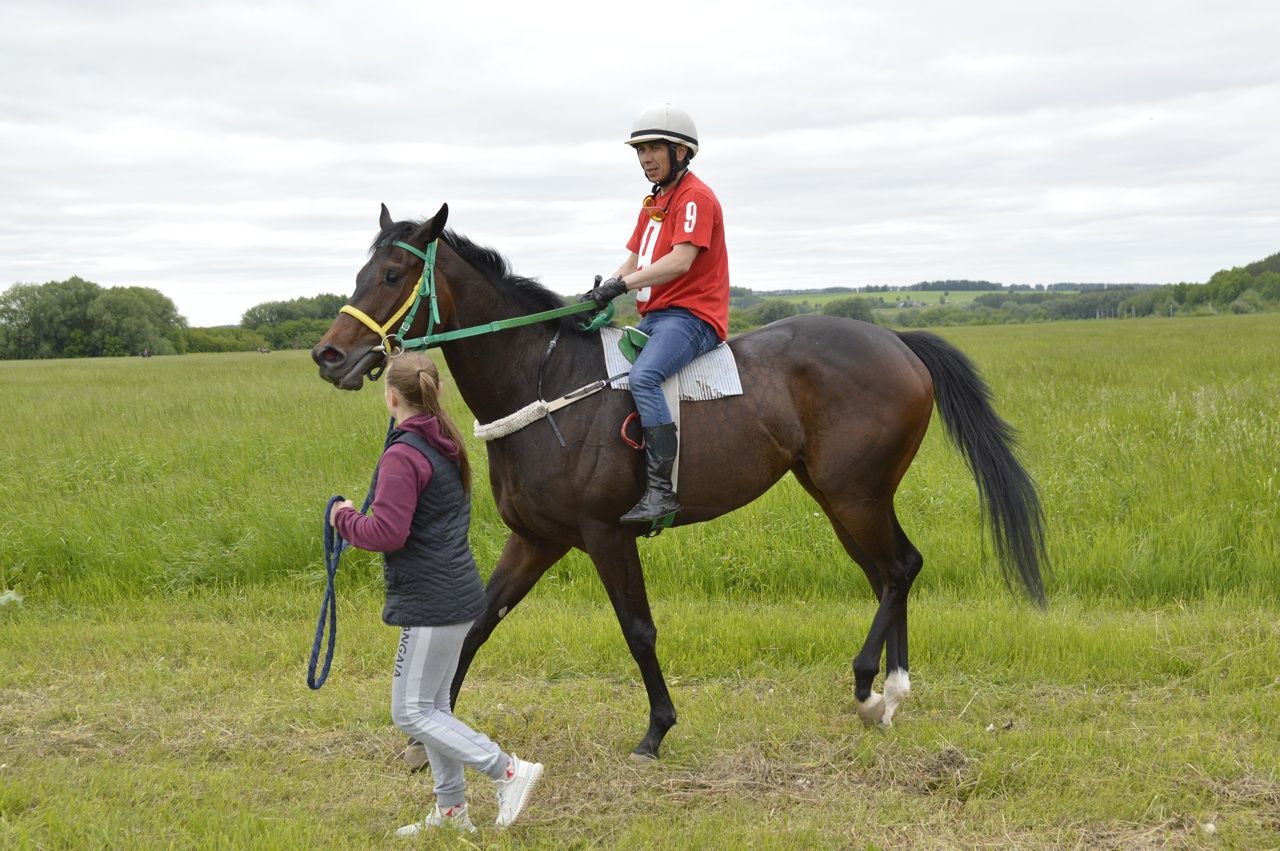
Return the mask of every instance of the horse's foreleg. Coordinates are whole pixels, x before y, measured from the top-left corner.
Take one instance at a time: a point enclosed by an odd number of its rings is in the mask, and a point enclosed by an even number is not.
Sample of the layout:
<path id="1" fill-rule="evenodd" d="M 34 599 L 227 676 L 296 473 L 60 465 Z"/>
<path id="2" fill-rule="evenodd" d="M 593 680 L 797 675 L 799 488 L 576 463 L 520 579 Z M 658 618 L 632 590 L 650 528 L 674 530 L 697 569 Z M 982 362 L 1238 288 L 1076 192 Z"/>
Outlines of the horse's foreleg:
<path id="1" fill-rule="evenodd" d="M 464 641 L 451 690 L 454 705 L 470 665 L 479 647 L 485 643 L 497 625 L 524 597 L 542 575 L 568 551 L 568 546 L 522 535 L 513 532 L 509 537 L 485 588 L 485 608 L 474 623 Z"/>
<path id="2" fill-rule="evenodd" d="M 676 721 L 676 713 L 656 655 L 656 630 L 649 606 L 641 564 L 634 535 L 610 526 L 602 526 L 583 530 L 588 552 L 596 568 L 612 604 L 630 651 L 638 666 L 646 689 L 650 707 L 649 727 L 643 739 L 633 751 L 633 756 L 645 759 L 657 759 L 663 738 Z"/>

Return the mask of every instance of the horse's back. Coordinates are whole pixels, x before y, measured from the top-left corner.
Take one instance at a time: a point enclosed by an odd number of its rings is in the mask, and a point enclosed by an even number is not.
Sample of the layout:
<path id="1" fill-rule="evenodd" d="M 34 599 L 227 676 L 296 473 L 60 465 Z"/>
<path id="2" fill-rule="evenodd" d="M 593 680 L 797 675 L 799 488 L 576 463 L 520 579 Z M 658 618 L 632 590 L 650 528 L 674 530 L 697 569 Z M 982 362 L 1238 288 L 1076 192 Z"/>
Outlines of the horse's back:
<path id="1" fill-rule="evenodd" d="M 724 407 L 716 418 L 724 429 L 740 432 L 746 424 L 776 451 L 774 465 L 786 462 L 789 469 L 801 466 L 814 478 L 833 476 L 862 479 L 871 493 L 894 489 L 922 440 L 933 409 L 933 383 L 925 366 L 894 332 L 869 323 L 835 317 L 801 316 L 780 321 L 730 339 L 745 391 L 737 405 Z"/>
<path id="2" fill-rule="evenodd" d="M 777 387 L 782 381 L 794 392 L 810 395 L 814 392 L 843 397 L 864 406 L 869 403 L 882 407 L 891 397 L 916 406 L 932 404 L 932 381 L 924 365 L 894 332 L 870 323 L 836 317 L 807 315 L 789 318 L 732 338 L 729 343 L 734 352 L 745 387 L 749 384 Z"/>

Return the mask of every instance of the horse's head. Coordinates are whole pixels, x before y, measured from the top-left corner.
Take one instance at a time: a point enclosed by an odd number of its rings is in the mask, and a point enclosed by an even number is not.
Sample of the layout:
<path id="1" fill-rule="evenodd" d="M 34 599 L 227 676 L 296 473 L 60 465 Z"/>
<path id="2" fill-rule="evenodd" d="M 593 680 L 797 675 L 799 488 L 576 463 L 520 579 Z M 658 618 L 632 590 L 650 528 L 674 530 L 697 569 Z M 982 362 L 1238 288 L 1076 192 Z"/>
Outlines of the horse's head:
<path id="1" fill-rule="evenodd" d="M 426 328 L 430 307 L 423 298 L 422 310 L 416 310 L 428 248 L 443 233 L 448 213 L 447 204 L 442 206 L 436 215 L 423 222 L 394 222 L 384 203 L 379 219 L 380 231 L 372 246 L 369 259 L 357 275 L 355 289 L 348 303 L 312 351 L 312 356 L 319 367 L 321 377 L 341 389 L 360 390 L 366 376 L 386 364 L 386 338 L 411 334 Z M 451 307 L 447 285 L 438 275 L 436 283 L 440 317 L 444 322 Z M 411 326 L 399 334 L 406 315 L 413 317 Z"/>

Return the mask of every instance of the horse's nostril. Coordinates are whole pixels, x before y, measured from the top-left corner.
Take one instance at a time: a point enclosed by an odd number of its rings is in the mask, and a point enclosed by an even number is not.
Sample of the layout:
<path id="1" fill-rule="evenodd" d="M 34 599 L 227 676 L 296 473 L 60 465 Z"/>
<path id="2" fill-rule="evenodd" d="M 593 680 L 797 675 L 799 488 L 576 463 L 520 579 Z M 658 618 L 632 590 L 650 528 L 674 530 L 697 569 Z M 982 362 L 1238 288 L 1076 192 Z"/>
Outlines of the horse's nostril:
<path id="1" fill-rule="evenodd" d="M 345 354 L 338 349 L 330 345 L 326 345 L 313 350 L 313 358 L 320 366 L 332 366 L 343 362 L 346 358 Z"/>

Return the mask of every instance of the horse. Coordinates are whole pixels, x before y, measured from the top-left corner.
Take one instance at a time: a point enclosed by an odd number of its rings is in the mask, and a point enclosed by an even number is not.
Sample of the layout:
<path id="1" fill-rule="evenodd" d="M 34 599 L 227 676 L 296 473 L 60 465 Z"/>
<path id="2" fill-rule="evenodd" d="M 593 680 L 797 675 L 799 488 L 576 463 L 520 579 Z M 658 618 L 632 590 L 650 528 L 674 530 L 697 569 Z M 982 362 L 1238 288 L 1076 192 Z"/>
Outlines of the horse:
<path id="1" fill-rule="evenodd" d="M 941 338 L 924 332 L 898 332 L 850 319 L 802 314 L 729 339 L 741 378 L 743 395 L 682 405 L 678 527 L 717 518 L 758 498 L 789 471 L 822 509 L 848 556 L 860 567 L 879 602 L 864 641 L 852 664 L 856 710 L 864 724 L 888 726 L 910 691 L 907 600 L 924 562 L 894 515 L 894 496 L 926 433 L 934 407 L 975 479 L 986 522 L 1007 587 L 1018 584 L 1040 608 L 1046 604 L 1040 564 L 1047 564 L 1040 500 L 1035 484 L 1015 455 L 1015 431 L 994 411 L 991 391 L 968 357 Z M 636 539 L 650 529 L 617 521 L 643 490 L 642 459 L 620 439 L 619 428 L 635 405 L 627 392 L 600 392 L 556 411 L 554 430 L 539 422 L 487 443 L 492 494 L 509 535 L 486 584 L 484 609 L 466 637 L 453 686 L 455 700 L 476 652 L 546 571 L 573 547 L 586 552 L 598 572 L 645 686 L 649 704 L 648 728 L 632 755 L 654 760 L 677 715 L 656 653 L 656 634 Z M 440 328 L 465 328 L 565 306 L 562 298 L 531 279 L 514 275 L 505 257 L 446 228 L 447 204 L 428 220 L 395 222 L 383 204 L 376 235 L 348 305 L 366 317 L 341 312 L 311 353 L 323 379 L 344 390 L 358 390 L 386 364 L 388 328 L 402 315 L 423 275 L 433 273 Z M 521 408 L 606 377 L 601 339 L 570 316 L 445 342 L 439 346 L 463 400 L 480 423 L 491 423 Z M 408 336 L 422 332 L 429 310 L 409 320 Z M 873 688 L 884 655 L 883 695 Z M 429 270 L 427 247 L 439 249 Z"/>

